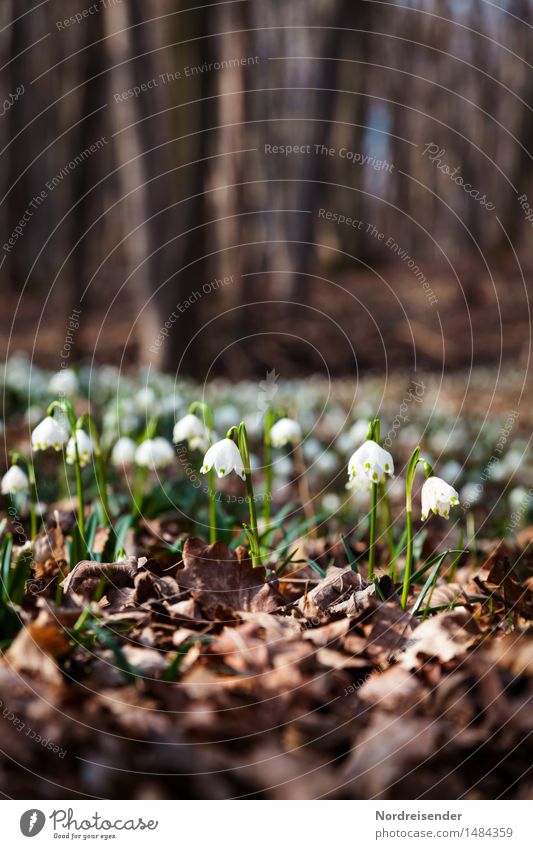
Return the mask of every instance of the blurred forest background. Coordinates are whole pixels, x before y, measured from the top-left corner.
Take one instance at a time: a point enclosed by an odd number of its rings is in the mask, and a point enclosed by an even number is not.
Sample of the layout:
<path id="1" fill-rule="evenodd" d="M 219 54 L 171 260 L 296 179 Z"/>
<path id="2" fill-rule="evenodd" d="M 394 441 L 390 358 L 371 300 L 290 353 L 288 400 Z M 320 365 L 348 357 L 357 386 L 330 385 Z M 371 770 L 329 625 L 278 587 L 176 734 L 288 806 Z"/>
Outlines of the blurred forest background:
<path id="1" fill-rule="evenodd" d="M 2 0 L 0 7 L 0 79 L 3 107 L 0 124 L 2 357 L 22 348 L 51 368 L 57 367 L 73 309 L 79 317 L 70 359 L 146 364 L 199 377 L 222 373 L 237 378 L 276 368 L 284 377 L 316 371 L 345 375 L 359 369 L 424 367 L 439 369 L 525 359 L 528 355 L 533 141 L 533 1 L 523 0 L 233 0 L 200 4 L 193 0 Z M 457 174 L 473 188 L 470 194 L 458 183 Z M 274 146 L 301 147 L 289 154 Z"/>

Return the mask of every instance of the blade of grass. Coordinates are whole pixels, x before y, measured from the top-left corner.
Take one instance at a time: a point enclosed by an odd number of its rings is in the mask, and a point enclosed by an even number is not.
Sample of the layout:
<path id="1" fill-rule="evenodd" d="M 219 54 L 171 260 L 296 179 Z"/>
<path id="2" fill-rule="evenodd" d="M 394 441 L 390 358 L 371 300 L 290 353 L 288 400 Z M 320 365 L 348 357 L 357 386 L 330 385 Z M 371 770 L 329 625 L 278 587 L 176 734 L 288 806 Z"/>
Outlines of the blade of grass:
<path id="1" fill-rule="evenodd" d="M 2 582 L 1 591 L 1 597 L 3 601 L 9 601 L 10 569 L 13 544 L 12 534 L 8 534 L 3 542 L 1 550 L 1 578 Z"/>
<path id="2" fill-rule="evenodd" d="M 458 551 L 456 555 L 453 559 L 449 570 L 447 580 L 450 584 L 454 579 L 457 568 L 458 563 L 462 553 Z M 458 542 L 458 549 L 463 549 L 464 541 L 464 534 L 463 529 L 464 528 L 460 527 Z"/>
<path id="3" fill-rule="evenodd" d="M 359 573 L 359 570 L 356 559 L 354 556 L 349 544 L 347 537 L 341 536 L 342 545 L 348 561 L 349 565 L 353 572 Z"/>
<path id="4" fill-rule="evenodd" d="M 113 654 L 117 667 L 123 675 L 126 683 L 134 683 L 139 676 L 136 670 L 128 661 L 120 645 L 114 638 L 105 628 L 101 627 L 93 620 L 91 626 L 96 636 L 106 647 L 110 649 Z"/>
<path id="5" fill-rule="evenodd" d="M 414 573 L 411 579 L 411 584 L 416 583 L 418 579 L 422 577 L 427 571 L 443 554 L 438 554 L 428 558 L 428 559 L 421 568 Z M 445 552 L 445 554 L 463 553 L 465 549 L 450 549 Z"/>
<path id="6" fill-rule="evenodd" d="M 450 552 L 446 551 L 438 557 L 432 570 L 423 587 L 416 600 L 411 612 L 413 616 L 417 614 L 426 595 L 432 586 L 437 580 L 439 571 L 444 560 Z"/>

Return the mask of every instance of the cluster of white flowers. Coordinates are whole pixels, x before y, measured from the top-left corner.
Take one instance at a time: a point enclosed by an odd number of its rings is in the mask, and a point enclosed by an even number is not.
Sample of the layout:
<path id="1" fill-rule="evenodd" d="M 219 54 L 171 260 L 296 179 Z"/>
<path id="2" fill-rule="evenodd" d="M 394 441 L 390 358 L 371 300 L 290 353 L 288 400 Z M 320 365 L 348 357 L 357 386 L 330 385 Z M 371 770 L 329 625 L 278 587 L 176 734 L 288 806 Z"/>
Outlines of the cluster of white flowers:
<path id="1" fill-rule="evenodd" d="M 372 484 L 383 483 L 387 476 L 392 477 L 394 473 L 394 463 L 391 454 L 372 440 L 366 440 L 352 455 L 348 464 L 349 481 L 347 487 L 358 493 L 369 493 Z M 455 489 L 444 480 L 435 476 L 430 476 L 423 484 L 421 495 L 422 508 L 421 517 L 424 521 L 430 512 L 448 519 L 450 514 L 450 509 L 459 504 L 459 496 Z"/>

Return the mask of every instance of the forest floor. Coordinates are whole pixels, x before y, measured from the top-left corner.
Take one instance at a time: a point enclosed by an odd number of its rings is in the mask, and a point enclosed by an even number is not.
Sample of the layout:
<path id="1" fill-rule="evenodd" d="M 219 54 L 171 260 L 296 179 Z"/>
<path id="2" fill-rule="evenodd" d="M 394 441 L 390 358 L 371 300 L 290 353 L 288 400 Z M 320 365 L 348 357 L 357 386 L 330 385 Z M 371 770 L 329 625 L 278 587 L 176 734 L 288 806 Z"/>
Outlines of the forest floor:
<path id="1" fill-rule="evenodd" d="M 393 429 L 406 381 L 397 374 L 386 385 L 372 377 L 360 383 L 353 412 L 354 381 L 280 381 L 276 403 L 292 402 L 307 431 L 303 446 L 315 501 L 317 535 L 297 504 L 298 488 L 290 472 L 282 472 L 272 507 L 272 531 L 263 539 L 263 567 L 252 567 L 241 528 L 247 512 L 238 476 L 221 481 L 221 541 L 210 547 L 205 541 L 206 493 L 193 487 L 178 464 L 147 481 L 141 517 L 132 508 L 132 483 L 117 470 L 109 477 L 116 545 L 98 509 L 98 493 L 90 467 L 84 470 L 89 554 L 83 560 L 75 555 L 76 500 L 65 497 L 61 456 L 52 451 L 37 457 L 39 496 L 46 500 L 46 526 L 27 547 L 22 530 L 4 500 L 0 560 L 2 571 L 0 689 L 0 789 L 13 798 L 532 798 L 530 740 L 533 687 L 533 577 L 530 442 L 532 419 L 520 373 L 487 369 L 453 377 L 418 375 L 426 388 L 420 404 L 411 397 L 407 421 Z M 389 433 L 398 474 L 389 487 L 394 518 L 394 557 L 383 539 L 378 542 L 376 579 L 368 580 L 368 509 L 345 494 L 346 457 L 358 444 L 345 415 L 365 416 L 370 408 L 382 414 L 382 437 Z M 417 506 L 415 571 L 406 607 L 399 602 L 405 551 L 402 481 L 407 457 L 419 438 L 441 473 L 457 486 L 462 502 L 456 523 L 433 518 L 422 527 Z M 119 428 L 142 435 L 146 403 L 145 377 L 119 386 L 115 373 L 103 368 L 91 374 L 91 397 L 100 398 L 97 420 L 110 427 L 110 413 L 119 411 Z M 24 369 L 33 383 L 33 401 L 46 411 L 49 376 L 20 361 L 12 366 L 10 390 L 12 411 L 5 433 L 9 446 L 29 451 Z M 256 409 L 251 384 L 207 386 L 219 431 Z M 152 385 L 151 411 L 161 407 L 160 433 L 169 439 L 176 411 L 167 405 L 174 381 L 171 375 Z M 183 412 L 201 389 L 185 384 L 176 395 Z M 87 389 L 82 382 L 75 402 L 79 412 L 87 406 Z M 261 453 L 261 430 L 253 437 L 253 451 Z M 190 455 L 191 468 L 199 468 L 200 457 Z"/>

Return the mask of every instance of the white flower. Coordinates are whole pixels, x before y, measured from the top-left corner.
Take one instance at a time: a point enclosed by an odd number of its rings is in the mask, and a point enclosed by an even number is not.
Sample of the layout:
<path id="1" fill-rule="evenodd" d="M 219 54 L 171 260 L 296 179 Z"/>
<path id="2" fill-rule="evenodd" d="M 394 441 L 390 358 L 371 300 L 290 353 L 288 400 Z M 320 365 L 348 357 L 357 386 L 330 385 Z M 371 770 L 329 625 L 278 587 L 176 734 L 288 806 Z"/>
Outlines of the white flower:
<path id="1" fill-rule="evenodd" d="M 3 495 L 14 494 L 21 492 L 27 492 L 29 489 L 29 480 L 25 472 L 18 465 L 12 465 L 3 477 L 1 481 L 1 491 Z"/>
<path id="2" fill-rule="evenodd" d="M 205 455 L 201 471 L 204 475 L 214 467 L 218 477 L 224 477 L 234 471 L 245 481 L 244 464 L 238 448 L 234 441 L 228 438 L 226 438 L 217 442 L 208 449 Z"/>
<path id="3" fill-rule="evenodd" d="M 76 428 L 75 435 L 69 439 L 66 450 L 66 462 L 71 465 L 75 464 L 76 460 L 76 442 L 77 444 L 80 466 L 84 467 L 88 464 L 93 452 L 93 442 L 89 435 L 84 431 Z"/>
<path id="4" fill-rule="evenodd" d="M 174 459 L 174 451 L 170 442 L 162 437 L 154 437 L 156 438 L 144 440 L 137 448 L 135 454 L 135 462 L 140 466 L 154 470 L 161 469 L 171 464 Z"/>
<path id="5" fill-rule="evenodd" d="M 300 425 L 296 421 L 289 418 L 282 418 L 273 425 L 271 429 L 271 442 L 274 447 L 282 447 L 290 443 L 295 444 L 300 442 L 302 434 Z"/>
<path id="6" fill-rule="evenodd" d="M 422 507 L 421 516 L 422 520 L 426 519 L 429 512 L 448 518 L 451 507 L 459 504 L 459 496 L 455 489 L 443 480 L 437 477 L 430 477 L 423 484 L 421 495 Z"/>
<path id="7" fill-rule="evenodd" d="M 66 430 L 52 416 L 48 416 L 32 431 L 32 448 L 34 451 L 45 450 L 52 447 L 58 452 L 68 440 L 69 436 Z"/>
<path id="8" fill-rule="evenodd" d="M 61 370 L 52 376 L 49 383 L 49 392 L 56 395 L 69 397 L 75 394 L 78 389 L 78 378 L 74 370 L 66 368 Z"/>
<path id="9" fill-rule="evenodd" d="M 207 428 L 201 420 L 196 415 L 189 413 L 177 421 L 174 427 L 173 434 L 173 443 L 183 442 L 187 442 L 191 450 L 197 449 L 205 451 L 209 443 Z"/>
<path id="10" fill-rule="evenodd" d="M 366 478 L 373 483 L 384 482 L 386 474 L 392 476 L 394 471 L 394 465 L 392 455 L 372 440 L 366 440 L 361 447 L 354 452 L 349 461 L 348 468 L 349 478 L 352 479 L 361 476 Z"/>
<path id="11" fill-rule="evenodd" d="M 116 466 L 128 465 L 133 463 L 135 456 L 136 448 L 136 444 L 130 437 L 122 437 L 118 439 L 113 448 L 111 456 L 111 462 Z"/>

